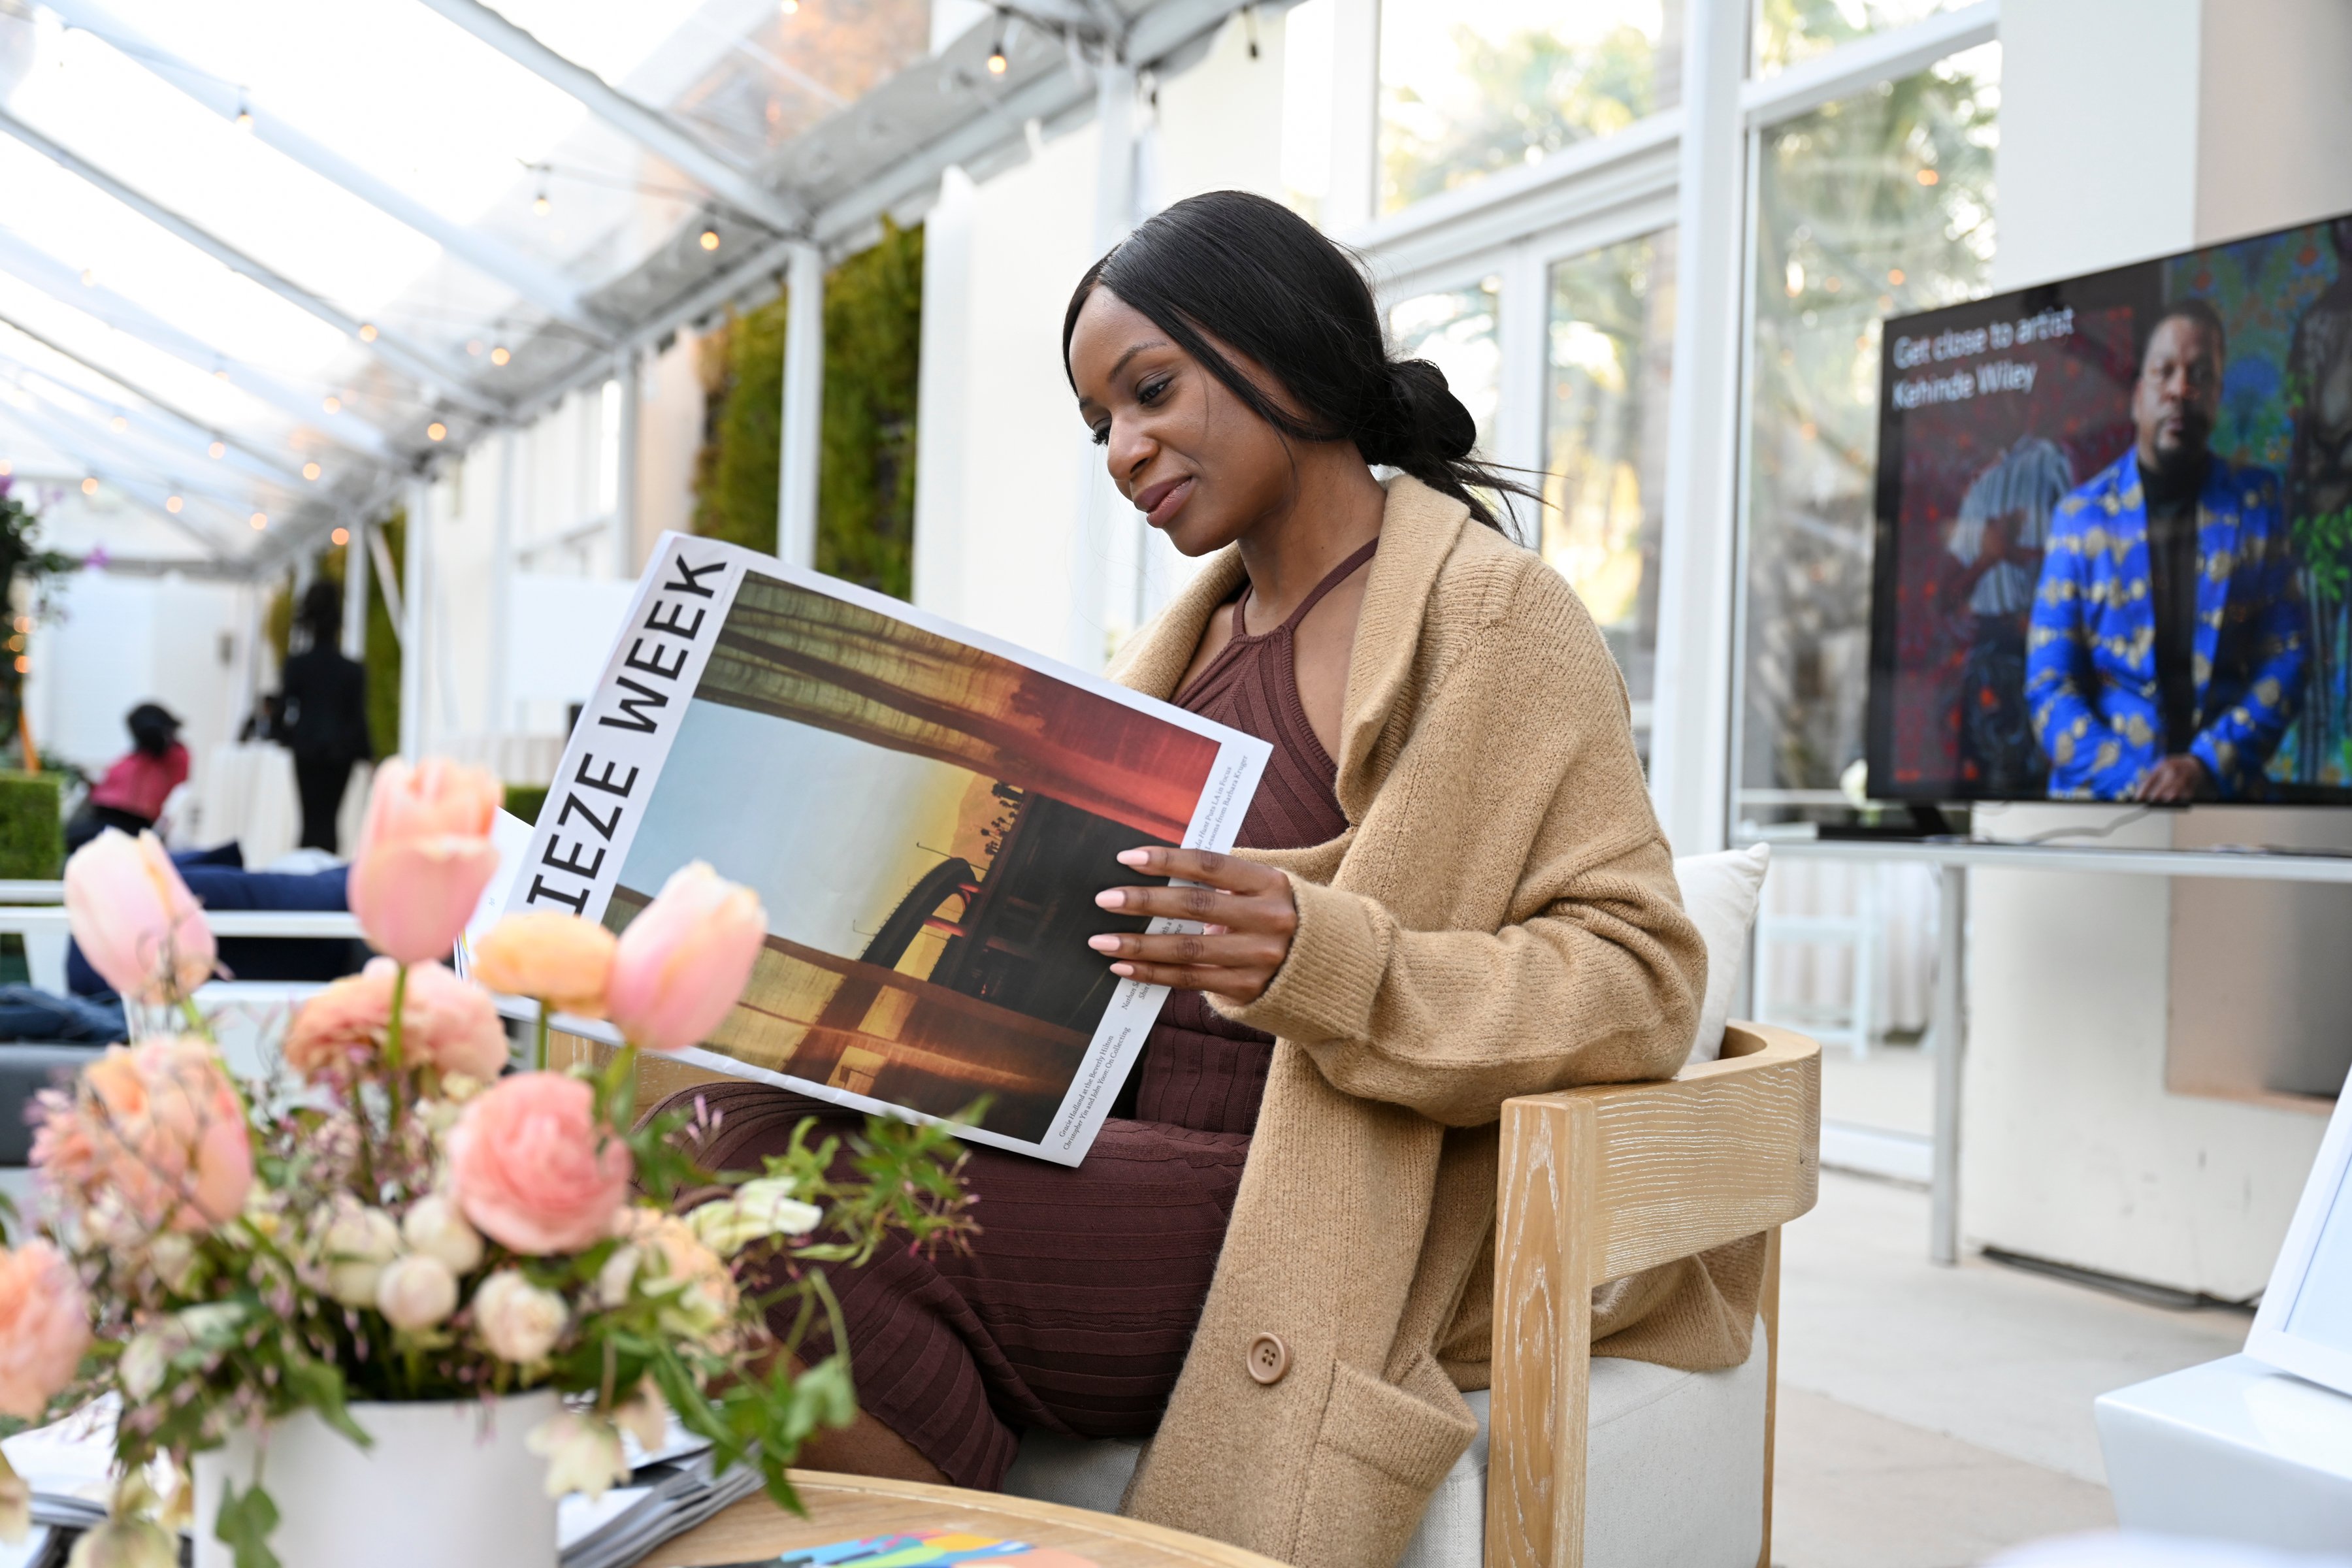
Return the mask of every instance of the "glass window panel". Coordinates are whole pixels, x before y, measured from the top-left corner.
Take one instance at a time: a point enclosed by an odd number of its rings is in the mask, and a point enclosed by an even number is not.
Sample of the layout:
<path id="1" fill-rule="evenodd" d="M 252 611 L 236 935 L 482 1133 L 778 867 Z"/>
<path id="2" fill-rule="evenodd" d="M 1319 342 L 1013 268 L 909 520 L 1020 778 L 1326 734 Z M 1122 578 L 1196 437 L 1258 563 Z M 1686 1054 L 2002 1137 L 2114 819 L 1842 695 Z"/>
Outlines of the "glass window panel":
<path id="1" fill-rule="evenodd" d="M 1646 731 L 1646 706 L 1652 698 L 1656 640 L 1657 554 L 1662 528 L 1668 400 L 1675 312 L 1675 246 L 1671 229 L 1565 259 L 1549 268 L 1541 550 L 1586 602 L 1626 677 L 1640 730 Z"/>
<path id="2" fill-rule="evenodd" d="M 1886 315 L 1928 308 L 1984 293 L 1993 243 L 1993 171 L 1999 73 L 1998 45 L 1959 54 L 1926 71 L 1775 127 L 1763 136 L 1756 237 L 1755 334 L 1751 357 L 1747 530 L 1747 626 L 1741 674 L 1741 782 L 1747 790 L 1831 790 L 1863 752 L 1881 322 Z"/>
<path id="3" fill-rule="evenodd" d="M 1478 451 L 1492 452 L 1500 384 L 1500 354 L 1497 330 L 1498 279 L 1489 278 L 1472 287 L 1430 292 L 1402 300 L 1390 310 L 1390 329 L 1397 357 L 1428 359 L 1444 373 L 1451 391 L 1462 401 L 1476 423 Z"/>
<path id="4" fill-rule="evenodd" d="M 1755 30 L 1755 74 L 1763 77 L 1867 35 L 1905 26 L 1971 2 L 1968 0 L 1758 0 Z"/>
<path id="5" fill-rule="evenodd" d="M 1380 146 L 1381 209 L 1388 212 L 1591 137 L 1609 134 L 1679 100 L 1682 0 L 1592 0 L 1570 7 L 1550 0 L 1486 0 L 1468 7 L 1454 0 L 1383 0 L 1380 12 Z"/>

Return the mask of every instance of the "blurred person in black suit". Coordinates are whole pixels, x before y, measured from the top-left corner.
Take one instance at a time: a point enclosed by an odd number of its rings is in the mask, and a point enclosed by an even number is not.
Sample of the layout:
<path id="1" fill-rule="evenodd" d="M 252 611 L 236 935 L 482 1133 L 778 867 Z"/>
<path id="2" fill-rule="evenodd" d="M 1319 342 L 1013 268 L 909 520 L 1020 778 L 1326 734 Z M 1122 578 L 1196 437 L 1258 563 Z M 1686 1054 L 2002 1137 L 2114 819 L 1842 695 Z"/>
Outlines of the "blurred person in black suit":
<path id="1" fill-rule="evenodd" d="M 342 654 L 339 647 L 342 618 L 341 589 L 329 581 L 315 581 L 303 595 L 297 619 L 297 633 L 307 634 L 307 647 L 290 655 L 285 667 L 278 738 L 292 751 L 302 814 L 301 846 L 338 853 L 337 815 L 354 763 L 373 757 L 365 709 L 365 684 L 362 665 Z"/>

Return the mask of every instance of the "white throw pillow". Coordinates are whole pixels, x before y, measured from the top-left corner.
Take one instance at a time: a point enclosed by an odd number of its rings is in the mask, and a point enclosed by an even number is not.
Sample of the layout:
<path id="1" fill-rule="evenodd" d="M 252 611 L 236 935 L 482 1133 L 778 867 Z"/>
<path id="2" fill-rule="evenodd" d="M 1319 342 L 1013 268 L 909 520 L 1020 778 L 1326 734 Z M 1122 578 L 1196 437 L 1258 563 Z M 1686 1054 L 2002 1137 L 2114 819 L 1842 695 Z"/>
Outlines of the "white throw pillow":
<path id="1" fill-rule="evenodd" d="M 1726 1024 L 1748 950 L 1749 934 L 1770 857 L 1769 846 L 1759 842 L 1748 848 L 1678 858 L 1674 864 L 1685 910 L 1702 935 L 1707 956 L 1707 977 L 1697 1030 L 1687 1060 L 1694 1063 L 1716 1060 L 1719 1055 Z"/>

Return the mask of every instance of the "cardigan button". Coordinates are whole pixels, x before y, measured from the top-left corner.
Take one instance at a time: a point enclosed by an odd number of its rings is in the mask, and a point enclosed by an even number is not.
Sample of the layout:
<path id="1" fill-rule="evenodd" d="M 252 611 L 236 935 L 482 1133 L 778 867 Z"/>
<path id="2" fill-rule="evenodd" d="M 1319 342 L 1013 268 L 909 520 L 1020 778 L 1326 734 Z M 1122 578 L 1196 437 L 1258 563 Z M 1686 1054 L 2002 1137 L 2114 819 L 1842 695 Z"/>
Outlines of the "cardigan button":
<path id="1" fill-rule="evenodd" d="M 1260 1384 L 1271 1385 L 1280 1381 L 1290 1367 L 1290 1350 L 1280 1337 L 1271 1333 L 1260 1333 L 1251 1343 L 1244 1362 L 1249 1373 Z"/>

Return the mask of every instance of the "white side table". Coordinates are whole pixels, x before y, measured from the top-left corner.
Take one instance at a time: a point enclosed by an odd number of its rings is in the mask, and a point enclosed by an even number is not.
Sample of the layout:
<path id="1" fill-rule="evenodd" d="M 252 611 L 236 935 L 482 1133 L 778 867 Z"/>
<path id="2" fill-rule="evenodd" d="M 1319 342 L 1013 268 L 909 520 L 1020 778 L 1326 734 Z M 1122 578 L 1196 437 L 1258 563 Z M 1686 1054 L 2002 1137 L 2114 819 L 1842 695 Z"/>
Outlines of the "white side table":
<path id="1" fill-rule="evenodd" d="M 2095 1405 L 2109 1485 L 2121 1523 L 2126 1529 L 2227 1540 L 2298 1552 L 2340 1552 L 2352 1538 L 2352 1399 L 2238 1354 L 2103 1394 Z"/>

